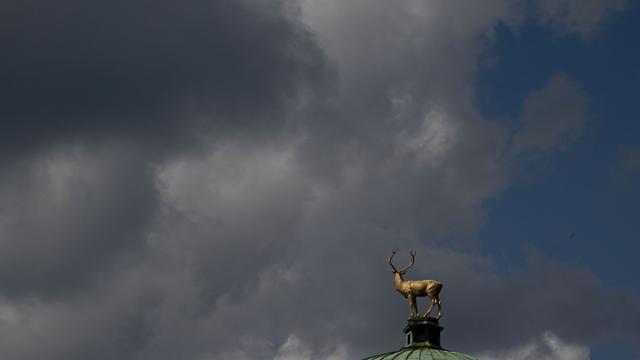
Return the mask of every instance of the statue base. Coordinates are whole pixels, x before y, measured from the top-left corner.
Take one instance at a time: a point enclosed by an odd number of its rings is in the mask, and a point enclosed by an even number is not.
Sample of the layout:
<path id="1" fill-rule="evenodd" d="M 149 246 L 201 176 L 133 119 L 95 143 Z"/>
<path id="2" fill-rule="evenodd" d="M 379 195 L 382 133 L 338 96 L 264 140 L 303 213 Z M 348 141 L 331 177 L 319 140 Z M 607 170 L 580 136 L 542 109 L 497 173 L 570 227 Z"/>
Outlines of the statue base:
<path id="1" fill-rule="evenodd" d="M 444 350 L 440 344 L 440 334 L 443 329 L 439 324 L 438 319 L 431 317 L 411 317 L 408 321 L 407 325 L 404 329 L 407 339 L 405 347 L 409 348 L 420 347 L 426 347 L 440 350 Z"/>

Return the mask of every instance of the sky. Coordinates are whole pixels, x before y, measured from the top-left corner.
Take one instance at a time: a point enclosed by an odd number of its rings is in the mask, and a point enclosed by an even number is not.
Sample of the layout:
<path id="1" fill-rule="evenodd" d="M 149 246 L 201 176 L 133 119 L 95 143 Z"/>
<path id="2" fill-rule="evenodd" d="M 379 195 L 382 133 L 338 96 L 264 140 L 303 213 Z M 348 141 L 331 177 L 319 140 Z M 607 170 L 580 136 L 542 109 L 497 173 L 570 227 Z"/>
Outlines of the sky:
<path id="1" fill-rule="evenodd" d="M 409 262 L 409 250 L 416 250 L 416 263 L 406 278 L 442 280 L 443 346 L 489 360 L 640 359 L 640 286 L 637 263 L 640 203 L 640 48 L 633 43 L 640 31 L 640 6 L 632 0 L 394 0 L 144 0 L 82 1 L 4 0 L 0 6 L 0 326 L 2 359 L 243 360 L 352 360 L 402 347 L 407 301 L 395 292 L 387 257 L 398 247 L 397 266 Z"/>

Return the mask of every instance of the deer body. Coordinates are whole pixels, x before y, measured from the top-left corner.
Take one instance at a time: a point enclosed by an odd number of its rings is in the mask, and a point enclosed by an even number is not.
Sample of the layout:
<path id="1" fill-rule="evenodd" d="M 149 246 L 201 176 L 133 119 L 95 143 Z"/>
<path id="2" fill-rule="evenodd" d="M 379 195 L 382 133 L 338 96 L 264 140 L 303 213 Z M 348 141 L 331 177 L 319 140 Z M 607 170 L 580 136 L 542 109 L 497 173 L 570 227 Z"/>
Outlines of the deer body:
<path id="1" fill-rule="evenodd" d="M 419 316 L 419 312 L 417 308 L 416 297 L 429 297 L 431 300 L 431 305 L 424 316 L 427 317 L 432 311 L 434 306 L 438 306 L 438 318 L 439 320 L 442 316 L 441 300 L 440 302 L 439 294 L 443 286 L 441 282 L 434 280 L 404 280 L 403 276 L 407 271 L 415 263 L 415 252 L 410 253 L 412 259 L 410 265 L 399 271 L 394 267 L 391 261 L 396 252 L 394 251 L 389 259 L 389 262 L 392 268 L 396 290 L 409 300 L 409 316 L 412 317 Z"/>
<path id="2" fill-rule="evenodd" d="M 403 280 L 402 276 L 397 272 L 394 276 L 394 280 L 397 291 L 401 293 L 404 297 L 408 297 L 408 296 L 413 294 L 417 297 L 428 297 L 437 296 L 442 287 L 443 286 L 441 282 L 434 280 Z"/>

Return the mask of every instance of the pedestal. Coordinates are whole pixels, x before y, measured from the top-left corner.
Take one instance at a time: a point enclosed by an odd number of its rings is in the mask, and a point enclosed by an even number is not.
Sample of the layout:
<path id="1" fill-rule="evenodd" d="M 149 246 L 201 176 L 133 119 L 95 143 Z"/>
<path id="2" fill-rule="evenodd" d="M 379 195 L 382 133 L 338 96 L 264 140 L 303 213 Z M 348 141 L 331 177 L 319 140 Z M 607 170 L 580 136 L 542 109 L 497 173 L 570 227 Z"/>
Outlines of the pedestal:
<path id="1" fill-rule="evenodd" d="M 438 319 L 430 317 L 413 317 L 408 320 L 408 324 L 404 329 L 407 341 L 405 347 L 427 347 L 435 349 L 442 349 L 440 342 L 440 334 L 443 329 L 439 324 Z"/>

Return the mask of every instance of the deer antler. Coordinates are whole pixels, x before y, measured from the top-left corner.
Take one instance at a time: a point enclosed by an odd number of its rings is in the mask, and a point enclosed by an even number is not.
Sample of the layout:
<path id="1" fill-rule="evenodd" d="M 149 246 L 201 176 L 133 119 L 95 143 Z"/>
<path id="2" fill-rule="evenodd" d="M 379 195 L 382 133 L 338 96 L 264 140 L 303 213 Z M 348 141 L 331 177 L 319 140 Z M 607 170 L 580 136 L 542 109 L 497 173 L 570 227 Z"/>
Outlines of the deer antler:
<path id="1" fill-rule="evenodd" d="M 412 250 L 413 251 L 410 251 L 411 260 L 410 264 L 406 267 L 399 271 L 401 274 L 406 272 L 409 268 L 413 266 L 415 262 L 415 258 L 416 252 Z"/>
<path id="2" fill-rule="evenodd" d="M 389 263 L 392 268 L 394 272 L 398 272 L 394 265 L 392 263 L 392 259 L 396 253 L 397 253 L 398 249 L 394 249 L 393 251 L 392 249 L 392 254 L 389 258 Z"/>

